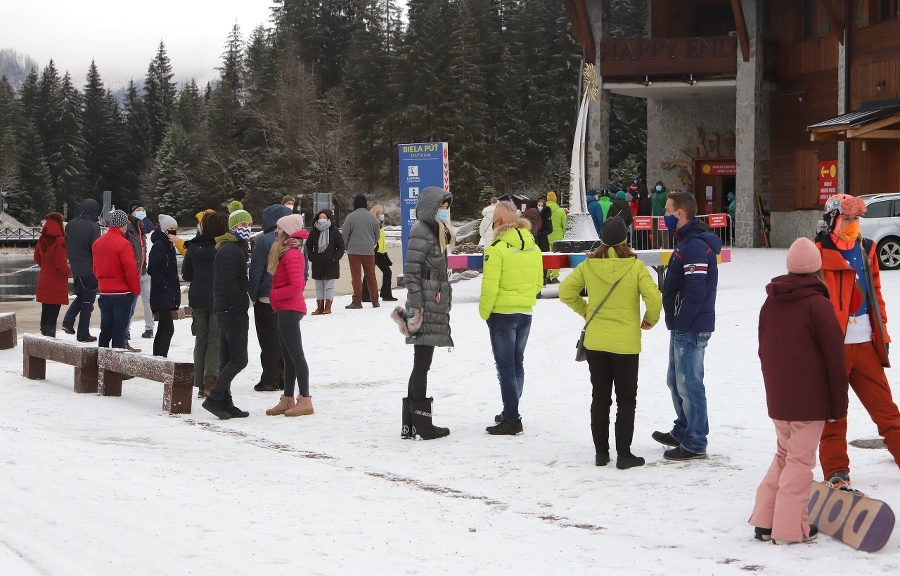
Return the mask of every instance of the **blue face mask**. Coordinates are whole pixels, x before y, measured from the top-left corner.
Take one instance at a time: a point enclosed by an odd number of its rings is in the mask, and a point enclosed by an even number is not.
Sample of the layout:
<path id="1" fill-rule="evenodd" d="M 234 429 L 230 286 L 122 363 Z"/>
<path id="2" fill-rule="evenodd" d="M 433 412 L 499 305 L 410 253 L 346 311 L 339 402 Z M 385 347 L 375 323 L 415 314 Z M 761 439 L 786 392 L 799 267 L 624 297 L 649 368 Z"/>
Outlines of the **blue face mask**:
<path id="1" fill-rule="evenodd" d="M 450 209 L 438 209 L 436 215 L 437 219 L 442 222 L 448 222 L 450 215 Z"/>
<path id="2" fill-rule="evenodd" d="M 144 211 L 138 211 L 135 215 L 136 218 L 140 220 L 142 220 L 146 218 L 146 212 Z"/>
<path id="3" fill-rule="evenodd" d="M 233 231 L 234 235 L 242 242 L 247 242 L 252 234 L 252 231 L 250 227 L 237 228 L 237 229 Z"/>
<path id="4" fill-rule="evenodd" d="M 384 222 L 385 218 L 384 214 L 382 214 L 381 216 L 380 214 L 379 220 L 382 222 Z"/>
<path id="5" fill-rule="evenodd" d="M 540 213 L 541 212 L 543 211 L 544 207 L 545 206 L 539 205 L 538 204 L 537 209 Z"/>
<path id="6" fill-rule="evenodd" d="M 664 215 L 663 220 L 666 228 L 673 231 L 677 229 L 678 221 L 678 217 L 673 214 L 671 215 Z"/>
<path id="7" fill-rule="evenodd" d="M 197 232 L 198 234 L 202 234 L 202 227 L 200 223 L 198 223 L 197 226 Z"/>
<path id="8" fill-rule="evenodd" d="M 656 191 L 662 191 L 662 186 L 657 186 L 655 187 Z"/>

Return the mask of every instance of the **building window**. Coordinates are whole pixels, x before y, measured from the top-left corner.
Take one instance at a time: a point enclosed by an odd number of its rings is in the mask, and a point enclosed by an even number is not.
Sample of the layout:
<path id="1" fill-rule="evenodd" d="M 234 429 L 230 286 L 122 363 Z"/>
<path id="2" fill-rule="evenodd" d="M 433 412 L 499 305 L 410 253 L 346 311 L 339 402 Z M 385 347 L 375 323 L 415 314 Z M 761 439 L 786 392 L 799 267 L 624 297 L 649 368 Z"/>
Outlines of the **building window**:
<path id="1" fill-rule="evenodd" d="M 812 39 L 817 36 L 818 14 L 818 0 L 803 0 L 802 3 L 803 16 L 802 23 L 803 27 L 802 34 L 803 39 Z"/>
<path id="2" fill-rule="evenodd" d="M 878 14 L 879 12 L 879 20 L 883 22 L 895 20 L 900 16 L 900 8 L 898 0 L 877 0 L 879 7 Z"/>

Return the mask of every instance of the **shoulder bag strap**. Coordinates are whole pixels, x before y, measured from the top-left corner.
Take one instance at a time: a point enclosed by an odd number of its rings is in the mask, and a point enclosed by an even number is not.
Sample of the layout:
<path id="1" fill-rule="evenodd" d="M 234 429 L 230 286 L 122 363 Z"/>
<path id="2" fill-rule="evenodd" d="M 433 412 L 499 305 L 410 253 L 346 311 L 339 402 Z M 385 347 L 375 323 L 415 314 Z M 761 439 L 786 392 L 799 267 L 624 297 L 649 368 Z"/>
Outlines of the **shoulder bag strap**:
<path id="1" fill-rule="evenodd" d="M 585 323 L 584 329 L 586 329 L 588 325 L 593 319 L 599 310 L 607 300 L 610 296 L 621 280 L 621 278 L 615 282 L 612 286 L 609 291 Z"/>

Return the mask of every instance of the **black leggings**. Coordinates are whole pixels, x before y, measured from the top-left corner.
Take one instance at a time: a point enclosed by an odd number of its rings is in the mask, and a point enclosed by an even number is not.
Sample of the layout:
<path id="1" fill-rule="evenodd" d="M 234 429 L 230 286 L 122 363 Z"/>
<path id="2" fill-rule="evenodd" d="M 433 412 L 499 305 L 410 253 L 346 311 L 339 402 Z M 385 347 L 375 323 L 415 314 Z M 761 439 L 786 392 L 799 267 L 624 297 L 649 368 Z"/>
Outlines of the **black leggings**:
<path id="1" fill-rule="evenodd" d="M 41 314 L 40 325 L 42 328 L 46 326 L 56 328 L 59 313 L 61 309 L 61 305 L 57 304 L 49 304 L 41 303 Z"/>
<path id="2" fill-rule="evenodd" d="M 609 452 L 609 428 L 613 389 L 616 401 L 615 440 L 616 450 L 619 455 L 629 453 L 633 437 L 638 381 L 639 354 L 619 354 L 588 350 L 587 357 L 593 391 L 590 411 L 592 433 L 596 453 Z"/>
<path id="3" fill-rule="evenodd" d="M 160 310 L 157 312 L 158 320 L 156 334 L 153 343 L 153 355 L 158 356 L 167 357 L 172 337 L 174 334 L 174 323 L 171 310 Z"/>
<path id="4" fill-rule="evenodd" d="M 408 385 L 408 397 L 412 400 L 424 400 L 427 396 L 427 377 L 432 361 L 435 347 L 426 345 L 414 345 L 414 362 Z"/>
<path id="5" fill-rule="evenodd" d="M 298 396 L 309 397 L 309 370 L 303 348 L 299 321 L 305 316 L 301 311 L 283 310 L 275 313 L 282 355 L 284 362 L 284 396 L 294 396 L 294 383 L 297 382 Z"/>

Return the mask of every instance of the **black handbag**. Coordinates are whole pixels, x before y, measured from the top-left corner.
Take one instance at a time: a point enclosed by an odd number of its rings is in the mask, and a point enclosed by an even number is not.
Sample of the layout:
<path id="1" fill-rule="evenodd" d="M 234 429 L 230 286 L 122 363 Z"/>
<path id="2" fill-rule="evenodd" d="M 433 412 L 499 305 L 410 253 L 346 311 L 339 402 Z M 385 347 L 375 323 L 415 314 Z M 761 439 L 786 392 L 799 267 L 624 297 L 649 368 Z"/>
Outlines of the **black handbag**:
<path id="1" fill-rule="evenodd" d="M 576 353 L 575 360 L 579 362 L 586 360 L 586 349 L 584 345 L 584 341 L 587 327 L 599 310 L 610 296 L 613 291 L 622 279 L 620 277 L 612 286 L 607 294 L 594 311 L 589 319 L 586 321 L 576 345 Z"/>

